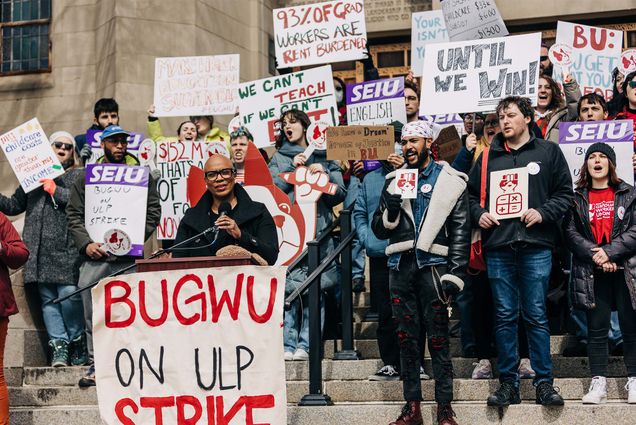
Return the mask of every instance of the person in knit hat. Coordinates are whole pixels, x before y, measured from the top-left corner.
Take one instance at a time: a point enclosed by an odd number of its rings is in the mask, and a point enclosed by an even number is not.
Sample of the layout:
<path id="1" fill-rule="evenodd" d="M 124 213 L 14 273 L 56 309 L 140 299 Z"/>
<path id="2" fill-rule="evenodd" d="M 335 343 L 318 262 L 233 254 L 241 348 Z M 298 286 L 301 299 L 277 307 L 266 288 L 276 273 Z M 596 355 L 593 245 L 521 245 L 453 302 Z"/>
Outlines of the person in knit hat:
<path id="1" fill-rule="evenodd" d="M 636 189 L 619 178 L 616 172 L 616 154 L 610 145 L 603 143 L 594 143 L 587 149 L 576 186 L 574 204 L 564 221 L 565 238 L 573 255 L 571 274 L 570 291 L 573 307 L 585 310 L 588 324 L 588 356 L 592 380 L 588 392 L 581 401 L 586 404 L 606 403 L 607 397 L 608 345 L 608 333 L 613 305 L 617 310 L 623 336 L 624 359 L 628 377 L 627 387 L 629 404 L 636 403 L 636 290 L 636 209 L 633 200 L 636 195 Z"/>

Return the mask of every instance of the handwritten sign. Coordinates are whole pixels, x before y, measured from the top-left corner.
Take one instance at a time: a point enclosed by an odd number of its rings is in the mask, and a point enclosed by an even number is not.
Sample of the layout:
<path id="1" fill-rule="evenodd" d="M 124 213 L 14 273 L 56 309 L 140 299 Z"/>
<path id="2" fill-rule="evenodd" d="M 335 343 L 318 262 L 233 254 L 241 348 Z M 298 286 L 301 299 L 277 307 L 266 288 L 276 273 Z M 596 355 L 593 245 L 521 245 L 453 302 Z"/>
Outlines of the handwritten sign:
<path id="1" fill-rule="evenodd" d="M 590 145 L 597 142 L 603 142 L 609 144 L 614 150 L 616 154 L 616 170 L 618 177 L 630 185 L 634 185 L 634 176 L 632 166 L 632 159 L 634 136 L 632 120 L 617 120 L 615 121 L 562 122 L 559 126 L 559 145 L 566 159 L 574 184 L 580 178 L 580 170 L 586 159 L 585 154 Z"/>
<path id="2" fill-rule="evenodd" d="M 51 148 L 50 143 L 37 118 L 33 118 L 27 122 L 0 136 L 0 145 L 24 192 L 28 193 L 43 185 L 38 181 L 43 178 L 53 179 L 63 174 L 64 170 L 57 156 Z"/>
<path id="3" fill-rule="evenodd" d="M 407 122 L 404 98 L 404 77 L 399 77 L 353 84 L 346 86 L 347 119 L 349 125 L 385 125 L 398 120 L 404 124 Z"/>
<path id="4" fill-rule="evenodd" d="M 278 68 L 282 68 L 347 61 L 365 58 L 366 41 L 367 39 L 363 0 L 340 0 L 278 9 L 273 10 L 274 27 L 276 48 L 276 57 Z"/>
<path id="5" fill-rule="evenodd" d="M 513 95 L 528 97 L 536 106 L 539 69 L 538 63 L 540 50 L 541 33 L 530 34 L 464 42 L 438 43 L 428 45 L 424 63 L 421 98 L 427 100 L 420 103 L 420 115 L 430 115 L 469 112 L 479 112 L 493 110 L 501 99 Z"/>
<path id="6" fill-rule="evenodd" d="M 441 3 L 444 18 L 450 41 L 460 41 L 480 39 L 485 39 L 505 36 L 509 34 L 496 5 L 495 0 L 446 0 Z"/>
<path id="7" fill-rule="evenodd" d="M 461 139 L 455 127 L 451 125 L 446 127 L 441 130 L 438 136 L 433 143 L 437 148 L 440 159 L 451 164 L 463 146 Z"/>
<path id="8" fill-rule="evenodd" d="M 394 128 L 390 126 L 341 126 L 327 128 L 327 160 L 386 160 L 389 154 L 394 153 Z"/>
<path id="9" fill-rule="evenodd" d="M 337 125 L 337 109 L 331 67 L 330 65 L 240 84 L 238 89 L 239 95 L 239 107 L 243 124 L 253 134 L 256 147 L 267 147 L 275 143 L 276 125 L 282 113 L 290 109 L 298 109 L 306 113 L 312 121 L 324 121 L 332 125 Z"/>
<path id="10" fill-rule="evenodd" d="M 145 230 L 149 169 L 142 166 L 131 166 L 120 164 L 104 163 L 106 164 L 91 164 L 86 167 L 85 185 L 86 189 L 85 202 L 85 227 L 93 241 L 105 244 L 105 248 L 114 255 L 120 255 L 143 256 L 143 248 L 145 240 Z"/>
<path id="11" fill-rule="evenodd" d="M 490 172 L 489 203 L 490 214 L 497 219 L 505 219 L 521 217 L 528 208 L 528 197 L 529 175 L 527 167 L 521 167 L 512 169 Z"/>
<path id="12" fill-rule="evenodd" d="M 568 67 L 569 72 L 579 84 L 583 95 L 594 92 L 609 100 L 613 95 L 611 70 L 619 65 L 622 45 L 623 32 L 618 30 L 595 27 L 561 21 L 558 21 L 557 26 L 556 43 L 572 46 L 572 62 Z M 562 67 L 555 63 L 553 75 L 556 81 L 562 83 Z"/>
<path id="13" fill-rule="evenodd" d="M 231 54 L 227 55 L 179 57 L 171 57 L 155 58 L 154 102 L 156 109 L 155 116 L 181 116 L 227 114 L 234 114 L 236 109 L 236 88 L 239 82 L 240 60 L 240 54 Z"/>
<path id="14" fill-rule="evenodd" d="M 93 329 L 98 402 L 101 419 L 106 425 L 190 424 L 287 424 L 285 369 L 283 358 L 283 302 L 286 267 L 240 266 L 128 274 L 104 279 L 92 290 L 93 306 Z"/>
<path id="15" fill-rule="evenodd" d="M 447 42 L 449 41 L 442 10 L 429 11 L 414 13 L 412 15 L 411 38 L 411 68 L 415 76 L 421 76 L 426 45 L 431 43 L 442 42 Z"/>

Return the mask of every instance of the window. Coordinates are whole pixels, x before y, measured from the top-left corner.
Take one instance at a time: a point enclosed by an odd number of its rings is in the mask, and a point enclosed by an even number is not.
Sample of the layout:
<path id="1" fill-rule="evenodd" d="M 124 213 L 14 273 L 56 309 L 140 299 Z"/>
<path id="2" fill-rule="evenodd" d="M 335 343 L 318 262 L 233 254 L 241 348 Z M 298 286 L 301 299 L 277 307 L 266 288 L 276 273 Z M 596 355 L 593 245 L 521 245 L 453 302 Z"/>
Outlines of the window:
<path id="1" fill-rule="evenodd" d="M 51 0 L 0 0 L 0 33 L 1 37 L 0 52 L 0 75 L 28 73 L 50 71 L 50 43 L 49 39 L 51 11 Z"/>

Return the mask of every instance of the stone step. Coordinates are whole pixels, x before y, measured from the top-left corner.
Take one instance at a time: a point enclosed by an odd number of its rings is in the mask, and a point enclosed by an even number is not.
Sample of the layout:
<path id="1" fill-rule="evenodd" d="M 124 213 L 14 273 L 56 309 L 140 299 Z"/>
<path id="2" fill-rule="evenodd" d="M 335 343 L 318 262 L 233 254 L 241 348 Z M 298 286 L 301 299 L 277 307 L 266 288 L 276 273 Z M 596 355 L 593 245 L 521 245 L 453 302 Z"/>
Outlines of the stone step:
<path id="1" fill-rule="evenodd" d="M 528 402 L 502 409 L 490 408 L 483 403 L 469 402 L 452 404 L 458 420 L 461 425 L 537 425 L 541 424 L 562 425 L 584 424 L 589 425 L 624 424 L 632 424 L 636 413 L 636 405 L 629 405 L 623 402 L 611 401 L 604 405 L 586 405 L 576 402 L 567 402 L 564 407 L 550 409 Z M 308 407 L 288 406 L 287 411 L 288 416 L 287 425 L 311 425 L 322 424 L 327 425 L 352 424 L 356 425 L 371 424 L 386 424 L 396 419 L 402 407 L 401 403 L 345 403 L 322 407 Z M 53 408 L 11 408 L 11 425 L 49 425 L 53 424 L 76 425 L 97 425 L 101 423 L 97 407 L 57 406 Z M 422 406 L 424 425 L 436 424 L 435 418 L 436 404 L 426 401 Z"/>
<path id="2" fill-rule="evenodd" d="M 10 406 L 57 406 L 61 405 L 88 406 L 95 405 L 97 401 L 96 391 L 95 387 L 85 388 L 66 386 L 22 386 L 20 387 L 9 387 L 10 401 Z"/>
<path id="3" fill-rule="evenodd" d="M 372 339 L 376 338 L 377 332 L 378 322 L 374 321 L 357 321 L 353 323 L 354 338 L 359 339 Z M 451 319 L 449 322 L 449 330 L 460 321 L 456 319 Z"/>

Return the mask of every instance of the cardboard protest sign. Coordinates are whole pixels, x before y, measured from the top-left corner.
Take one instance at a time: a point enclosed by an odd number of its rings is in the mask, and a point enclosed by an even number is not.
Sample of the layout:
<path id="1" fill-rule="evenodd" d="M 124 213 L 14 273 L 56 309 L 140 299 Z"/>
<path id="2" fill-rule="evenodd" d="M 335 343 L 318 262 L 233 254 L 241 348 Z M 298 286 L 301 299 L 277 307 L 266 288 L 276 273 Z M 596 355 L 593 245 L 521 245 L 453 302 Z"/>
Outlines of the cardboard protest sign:
<path id="1" fill-rule="evenodd" d="M 603 142 L 609 144 L 616 153 L 616 170 L 618 177 L 630 185 L 634 185 L 634 176 L 632 166 L 632 158 L 634 138 L 633 125 L 632 120 L 618 120 L 614 121 L 563 122 L 559 126 L 559 145 L 565 157 L 572 176 L 573 184 L 579 179 L 581 166 L 585 163 L 585 153 L 590 145 L 597 142 Z"/>
<path id="2" fill-rule="evenodd" d="M 353 160 L 386 160 L 389 154 L 394 153 L 394 128 L 390 126 L 340 126 L 327 128 L 327 159 L 344 161 Z"/>
<path id="3" fill-rule="evenodd" d="M 441 2 L 442 9 L 448 36 L 451 41 L 460 41 L 501 37 L 505 36 L 509 34 L 494 0 L 447 0 Z"/>
<path id="4" fill-rule="evenodd" d="M 240 60 L 240 54 L 231 54 L 227 55 L 155 58 L 154 102 L 156 110 L 155 116 L 182 116 L 228 114 L 234 114 L 236 110 L 236 88 L 239 82 Z"/>
<path id="5" fill-rule="evenodd" d="M 88 129 L 86 132 L 86 144 L 90 145 L 92 150 L 91 158 L 87 162 L 87 164 L 95 163 L 100 157 L 104 155 L 104 151 L 101 147 L 101 137 L 103 130 Z M 145 134 L 131 131 L 127 132 L 131 134 L 127 139 L 128 141 L 127 152 L 139 157 L 139 152 L 143 142 L 151 139 L 144 139 L 144 135 Z"/>
<path id="6" fill-rule="evenodd" d="M 436 139 L 434 140 L 433 145 L 437 149 L 440 159 L 451 164 L 463 146 L 462 141 L 455 127 L 453 126 L 449 126 L 442 129 Z"/>
<path id="7" fill-rule="evenodd" d="M 480 112 L 493 110 L 501 99 L 513 95 L 528 97 L 536 106 L 539 69 L 538 65 L 541 39 L 541 33 L 528 34 L 483 40 L 431 44 L 427 46 L 427 53 L 424 59 L 424 68 L 422 80 L 421 99 L 427 99 L 420 103 L 420 115 L 430 115 L 469 112 Z"/>
<path id="8" fill-rule="evenodd" d="M 276 57 L 278 68 L 282 68 L 347 61 L 365 58 L 366 40 L 367 40 L 364 10 L 364 2 L 360 0 L 339 0 L 277 9 L 273 9 Z"/>
<path id="9" fill-rule="evenodd" d="M 338 124 L 337 111 L 331 66 L 323 66 L 302 71 L 240 84 L 239 89 L 239 108 L 243 125 L 249 130 L 254 137 L 254 141 L 257 147 L 268 147 L 275 142 L 275 126 L 282 113 L 290 109 L 298 109 L 306 113 L 312 121 L 323 121 L 334 126 Z"/>
<path id="10" fill-rule="evenodd" d="M 583 95 L 593 92 L 605 97 L 608 101 L 613 95 L 612 84 L 612 77 L 611 70 L 619 65 L 622 45 L 623 32 L 618 30 L 595 27 L 561 21 L 557 22 L 556 44 L 564 44 L 572 47 L 572 63 L 568 66 L 569 72 L 579 84 Z M 553 79 L 562 84 L 562 67 L 554 63 Z"/>
<path id="11" fill-rule="evenodd" d="M 520 218 L 528 208 L 528 202 L 529 194 L 528 190 L 529 182 L 529 171 L 527 166 L 519 168 L 490 172 L 489 201 L 490 214 L 497 219 Z"/>
<path id="12" fill-rule="evenodd" d="M 104 244 L 103 248 L 112 254 L 120 256 L 124 255 L 143 256 L 143 248 L 145 240 L 145 233 L 147 198 L 149 179 L 149 168 L 141 166 L 130 166 L 123 164 L 103 163 L 105 164 L 91 164 L 86 167 L 85 188 L 85 226 L 92 240 Z"/>
<path id="13" fill-rule="evenodd" d="M 430 43 L 443 42 L 449 41 L 442 10 L 431 10 L 412 14 L 411 39 L 411 68 L 415 76 L 421 76 L 423 64 L 423 60 L 425 53 L 425 46 Z"/>
<path id="14" fill-rule="evenodd" d="M 157 228 L 157 236 L 158 240 L 169 239 L 174 239 L 180 222 L 187 210 L 193 205 L 187 195 L 187 180 L 191 165 L 203 169 L 205 163 L 216 146 L 203 142 L 160 141 L 157 145 L 157 153 L 156 158 L 157 166 L 161 173 L 161 177 L 157 184 L 161 206 L 161 218 Z"/>
<path id="15" fill-rule="evenodd" d="M 140 273 L 105 278 L 92 290 L 93 308 L 93 330 L 98 402 L 101 419 L 106 425 L 191 424 L 285 424 L 287 407 L 283 350 L 283 303 L 286 267 L 241 266 Z"/>
<path id="16" fill-rule="evenodd" d="M 418 174 L 418 169 L 397 169 L 396 172 L 395 182 L 396 182 L 395 188 L 396 194 L 400 194 L 402 199 L 413 199 L 417 198 Z"/>
<path id="17" fill-rule="evenodd" d="M 395 121 L 400 121 L 403 125 L 407 123 L 404 95 L 404 77 L 399 77 L 347 85 L 346 87 L 347 121 L 348 125 L 385 125 Z"/>
<path id="18" fill-rule="evenodd" d="M 51 147 L 50 143 L 37 118 L 33 118 L 27 122 L 0 136 L 0 145 L 25 194 L 41 186 L 40 179 L 53 179 L 65 173 L 57 156 Z"/>

